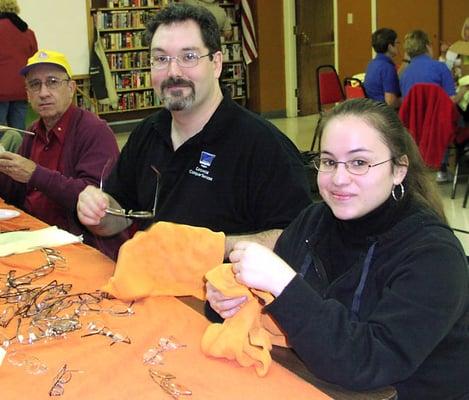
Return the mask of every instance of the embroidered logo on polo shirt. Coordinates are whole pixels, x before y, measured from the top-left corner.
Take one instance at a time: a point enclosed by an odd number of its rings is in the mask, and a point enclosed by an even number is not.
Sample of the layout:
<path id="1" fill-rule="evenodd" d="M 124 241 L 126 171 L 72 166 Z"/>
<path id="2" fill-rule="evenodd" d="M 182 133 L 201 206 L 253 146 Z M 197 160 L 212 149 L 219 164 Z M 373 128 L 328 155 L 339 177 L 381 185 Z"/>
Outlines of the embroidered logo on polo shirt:
<path id="1" fill-rule="evenodd" d="M 210 167 L 210 166 L 216 155 L 203 151 L 202 150 L 199 162 L 204 168 Z"/>
<path id="2" fill-rule="evenodd" d="M 212 164 L 213 160 L 215 159 L 216 155 L 209 153 L 205 151 L 202 151 L 200 157 L 199 162 L 200 166 L 195 167 L 195 170 L 189 168 L 189 174 L 212 182 L 214 177 L 210 176 L 210 172 L 209 168 Z"/>

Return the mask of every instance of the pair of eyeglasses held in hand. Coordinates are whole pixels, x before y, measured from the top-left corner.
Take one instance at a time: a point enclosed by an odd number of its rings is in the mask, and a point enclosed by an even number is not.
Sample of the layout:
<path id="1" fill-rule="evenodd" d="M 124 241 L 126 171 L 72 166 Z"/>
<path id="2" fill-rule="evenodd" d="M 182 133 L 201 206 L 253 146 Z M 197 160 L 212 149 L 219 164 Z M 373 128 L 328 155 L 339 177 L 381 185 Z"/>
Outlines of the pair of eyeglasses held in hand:
<path id="1" fill-rule="evenodd" d="M 126 210 L 122 208 L 118 208 L 110 207 L 106 208 L 105 212 L 110 215 L 127 218 L 134 219 L 153 219 L 156 215 L 156 209 L 158 198 L 159 189 L 159 185 L 161 174 L 155 166 L 151 165 L 151 169 L 155 172 L 156 176 L 156 181 L 154 198 L 153 207 L 151 211 L 145 210 L 141 211 L 131 210 Z M 105 172 L 109 172 L 109 170 L 112 166 L 112 161 L 113 160 L 109 159 L 104 166 L 103 171 L 101 177 L 99 189 L 103 191 L 103 183 Z"/>

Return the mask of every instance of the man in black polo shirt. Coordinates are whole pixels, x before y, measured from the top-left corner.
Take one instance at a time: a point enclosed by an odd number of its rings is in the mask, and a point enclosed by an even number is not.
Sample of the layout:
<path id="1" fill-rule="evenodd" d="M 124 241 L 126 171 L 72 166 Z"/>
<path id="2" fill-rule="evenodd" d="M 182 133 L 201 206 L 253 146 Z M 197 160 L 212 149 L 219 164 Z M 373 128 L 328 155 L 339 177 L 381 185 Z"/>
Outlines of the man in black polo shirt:
<path id="1" fill-rule="evenodd" d="M 205 227 L 227 234 L 226 255 L 241 235 L 249 234 L 250 238 L 272 248 L 281 231 L 310 201 L 310 190 L 304 167 L 298 151 L 290 140 L 270 123 L 236 104 L 220 87 L 219 79 L 222 68 L 222 54 L 218 27 L 213 16 L 203 8 L 179 4 L 170 6 L 156 14 L 146 28 L 150 43 L 153 87 L 165 108 L 142 121 L 131 134 L 112 173 L 104 183 L 103 191 L 90 185 L 80 194 L 77 210 L 80 221 L 96 234 L 109 236 L 128 228 L 133 222 L 133 228 L 144 229 L 155 221 L 160 220 Z M 146 219 L 134 218 L 142 215 L 134 211 L 146 210 Z"/>

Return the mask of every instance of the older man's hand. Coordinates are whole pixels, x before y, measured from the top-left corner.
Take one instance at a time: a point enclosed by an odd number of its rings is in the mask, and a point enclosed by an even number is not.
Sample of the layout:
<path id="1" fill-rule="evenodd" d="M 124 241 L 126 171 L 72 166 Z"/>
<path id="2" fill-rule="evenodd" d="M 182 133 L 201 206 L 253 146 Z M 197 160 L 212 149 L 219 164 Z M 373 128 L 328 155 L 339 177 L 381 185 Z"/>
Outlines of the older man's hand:
<path id="1" fill-rule="evenodd" d="M 6 151 L 0 153 L 0 172 L 5 174 L 9 176 L 16 181 L 22 183 L 28 183 L 37 166 L 36 163 L 18 154 Z"/>

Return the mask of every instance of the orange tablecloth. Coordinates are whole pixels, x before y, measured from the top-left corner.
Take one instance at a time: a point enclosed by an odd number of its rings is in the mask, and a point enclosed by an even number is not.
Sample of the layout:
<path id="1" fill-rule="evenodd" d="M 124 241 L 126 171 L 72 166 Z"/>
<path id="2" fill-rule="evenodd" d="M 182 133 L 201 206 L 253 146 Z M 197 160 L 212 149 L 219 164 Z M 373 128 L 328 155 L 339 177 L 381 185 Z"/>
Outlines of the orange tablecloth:
<path id="1" fill-rule="evenodd" d="M 46 399 L 56 373 L 65 362 L 70 369 L 83 371 L 83 373 L 74 373 L 70 382 L 65 385 L 64 399 L 171 399 L 149 376 L 148 367 L 143 364 L 143 354 L 149 347 L 155 347 L 160 337 L 173 336 L 188 347 L 164 353 L 164 365 L 154 367 L 169 372 L 177 377 L 177 382 L 188 387 L 194 394 L 189 398 L 206 400 L 215 399 L 326 399 L 330 398 L 275 362 L 266 377 L 260 379 L 253 368 L 241 368 L 236 362 L 206 357 L 200 350 L 200 340 L 209 322 L 203 316 L 173 297 L 146 298 L 134 304 L 135 315 L 124 317 L 86 315 L 87 320 L 104 320 L 110 329 L 129 336 L 132 341 L 130 345 L 120 343 L 110 346 L 110 340 L 103 336 L 81 337 L 85 329 L 68 334 L 66 338 L 26 345 L 15 343 L 9 347 L 9 351 L 17 349 L 39 358 L 48 365 L 47 373 L 40 375 L 29 375 L 24 368 L 14 366 L 6 360 L 0 368 L 0 400 L 27 399 Z M 60 250 L 67 261 L 68 271 L 56 271 L 34 283 L 44 284 L 55 278 L 60 282 L 73 284 L 72 292 L 92 291 L 101 287 L 113 273 L 114 263 L 96 250 L 81 244 L 62 246 Z M 44 255 L 39 251 L 0 258 L 0 273 L 5 273 L 12 269 L 17 269 L 17 275 L 38 267 L 44 260 Z M 23 213 L 18 218 L 0 222 L 0 231 L 20 227 L 40 228 L 46 225 Z M 8 208 L 1 200 L 0 208 Z"/>

